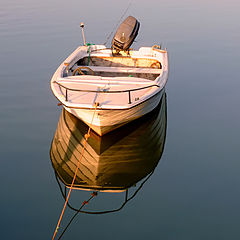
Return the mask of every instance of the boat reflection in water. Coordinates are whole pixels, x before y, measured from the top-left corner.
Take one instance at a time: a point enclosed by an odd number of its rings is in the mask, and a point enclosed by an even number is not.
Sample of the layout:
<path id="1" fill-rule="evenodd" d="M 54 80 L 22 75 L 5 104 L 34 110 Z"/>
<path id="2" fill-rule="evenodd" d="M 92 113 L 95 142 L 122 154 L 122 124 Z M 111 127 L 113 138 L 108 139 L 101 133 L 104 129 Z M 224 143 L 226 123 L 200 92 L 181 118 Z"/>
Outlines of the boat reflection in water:
<path id="1" fill-rule="evenodd" d="M 166 135 L 167 116 L 166 101 L 166 94 L 164 94 L 157 108 L 149 114 L 101 137 L 91 130 L 90 137 L 87 142 L 74 185 L 75 189 L 96 191 L 119 192 L 125 191 L 143 179 L 148 179 L 153 172 L 159 161 L 163 152 Z M 63 109 L 59 121 L 52 143 L 50 154 L 54 170 L 60 186 L 59 178 L 64 185 L 65 193 L 61 189 L 64 199 L 66 196 L 66 187 L 70 187 L 83 149 L 83 145 L 85 141 L 84 136 L 88 130 L 88 126 L 78 119 Z M 99 212 L 104 213 L 111 211 Z M 125 200 L 127 201 L 127 195 Z"/>

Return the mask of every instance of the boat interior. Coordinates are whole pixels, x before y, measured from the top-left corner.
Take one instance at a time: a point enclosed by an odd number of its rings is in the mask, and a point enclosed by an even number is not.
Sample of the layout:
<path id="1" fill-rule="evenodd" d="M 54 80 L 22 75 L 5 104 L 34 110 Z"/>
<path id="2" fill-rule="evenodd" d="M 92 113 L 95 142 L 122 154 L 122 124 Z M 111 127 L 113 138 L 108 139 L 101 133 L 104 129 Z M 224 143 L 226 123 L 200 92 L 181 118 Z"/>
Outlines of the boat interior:
<path id="1" fill-rule="evenodd" d="M 154 80 L 161 74 L 162 70 L 162 66 L 160 62 L 155 59 L 145 58 L 133 58 L 130 56 L 123 56 L 118 56 L 109 57 L 95 56 L 91 56 L 85 57 L 79 60 L 69 69 L 72 75 L 92 75 L 104 77 L 127 77 L 142 78 L 150 80 Z"/>

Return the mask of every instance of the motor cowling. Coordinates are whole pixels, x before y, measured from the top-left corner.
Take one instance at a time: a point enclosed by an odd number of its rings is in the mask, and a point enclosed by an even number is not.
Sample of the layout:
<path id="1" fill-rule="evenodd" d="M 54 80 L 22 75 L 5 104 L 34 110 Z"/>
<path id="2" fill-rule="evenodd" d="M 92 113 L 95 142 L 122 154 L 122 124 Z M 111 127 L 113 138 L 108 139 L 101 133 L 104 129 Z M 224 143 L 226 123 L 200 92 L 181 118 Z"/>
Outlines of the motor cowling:
<path id="1" fill-rule="evenodd" d="M 131 45 L 137 36 L 140 25 L 140 24 L 137 20 L 137 19 L 131 16 L 128 16 L 121 24 L 117 30 L 113 38 L 112 43 L 112 49 L 114 49 L 117 51 L 128 51 Z"/>

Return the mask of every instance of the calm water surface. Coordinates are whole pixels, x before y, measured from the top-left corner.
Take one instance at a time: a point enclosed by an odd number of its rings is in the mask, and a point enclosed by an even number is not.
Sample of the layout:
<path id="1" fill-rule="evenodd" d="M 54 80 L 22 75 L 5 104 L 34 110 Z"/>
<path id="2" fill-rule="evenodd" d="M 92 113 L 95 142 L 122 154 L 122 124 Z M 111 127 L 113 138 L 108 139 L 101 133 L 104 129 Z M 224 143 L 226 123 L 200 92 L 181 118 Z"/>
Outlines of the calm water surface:
<path id="1" fill-rule="evenodd" d="M 127 15 L 134 15 L 141 23 L 140 32 L 133 47 L 138 49 L 141 45 L 150 46 L 160 43 L 169 50 L 170 73 L 166 91 L 167 95 L 167 132 L 164 152 L 154 172 L 138 193 L 120 212 L 104 215 L 89 215 L 79 214 L 64 235 L 63 239 L 158 239 L 180 240 L 195 239 L 240 239 L 240 193 L 239 184 L 240 180 L 239 141 L 240 132 L 239 89 L 240 24 L 239 13 L 240 2 L 235 0 L 184 1 L 133 1 Z M 0 179 L 2 183 L 1 196 L 1 239 L 51 239 L 64 201 L 57 183 L 49 154 L 52 142 L 62 110 L 51 93 L 49 81 L 58 66 L 82 41 L 79 25 L 80 21 L 85 21 L 87 42 L 102 44 L 118 22 L 129 2 L 125 0 L 118 4 L 105 0 L 88 2 L 72 0 L 66 2 L 50 1 L 11 0 L 1 1 L 0 16 L 0 132 L 1 139 L 0 148 L 1 158 Z M 119 206 L 124 198 L 121 194 L 102 193 L 87 206 L 88 209 L 104 209 Z M 89 197 L 89 192 L 74 192 L 71 200 L 78 205 Z M 63 229 L 74 213 L 68 208 L 59 231 Z"/>

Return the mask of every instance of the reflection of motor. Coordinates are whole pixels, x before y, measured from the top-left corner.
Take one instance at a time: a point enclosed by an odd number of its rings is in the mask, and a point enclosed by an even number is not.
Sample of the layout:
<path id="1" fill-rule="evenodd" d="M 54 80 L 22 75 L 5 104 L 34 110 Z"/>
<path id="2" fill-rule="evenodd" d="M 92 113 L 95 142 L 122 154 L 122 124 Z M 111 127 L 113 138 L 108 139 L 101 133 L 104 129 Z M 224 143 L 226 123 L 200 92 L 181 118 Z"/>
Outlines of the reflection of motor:
<path id="1" fill-rule="evenodd" d="M 116 50 L 117 52 L 122 51 L 127 51 L 133 42 L 136 37 L 137 36 L 140 25 L 140 24 L 134 17 L 130 16 L 123 21 L 117 30 L 113 38 L 112 43 L 112 49 Z"/>

